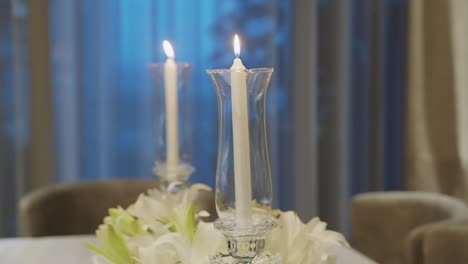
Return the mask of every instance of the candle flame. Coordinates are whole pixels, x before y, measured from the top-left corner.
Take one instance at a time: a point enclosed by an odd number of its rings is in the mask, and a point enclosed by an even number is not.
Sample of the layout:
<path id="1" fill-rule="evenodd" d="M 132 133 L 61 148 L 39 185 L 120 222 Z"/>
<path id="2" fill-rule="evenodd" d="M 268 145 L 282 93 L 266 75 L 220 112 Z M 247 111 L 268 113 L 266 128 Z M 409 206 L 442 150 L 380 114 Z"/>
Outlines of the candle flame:
<path id="1" fill-rule="evenodd" d="M 165 40 L 163 42 L 163 48 L 167 57 L 173 59 L 175 58 L 175 56 L 173 48 L 169 41 Z"/>
<path id="2" fill-rule="evenodd" d="M 234 52 L 236 57 L 239 57 L 240 55 L 240 42 L 239 38 L 237 34 L 235 34 L 233 42 L 234 48 Z"/>

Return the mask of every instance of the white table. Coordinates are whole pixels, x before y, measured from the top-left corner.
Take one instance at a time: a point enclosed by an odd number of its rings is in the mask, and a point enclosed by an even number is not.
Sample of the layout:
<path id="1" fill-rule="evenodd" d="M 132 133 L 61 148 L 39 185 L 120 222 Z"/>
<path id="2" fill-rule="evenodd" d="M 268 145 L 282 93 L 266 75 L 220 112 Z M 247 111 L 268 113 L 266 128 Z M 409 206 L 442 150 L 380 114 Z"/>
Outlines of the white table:
<path id="1" fill-rule="evenodd" d="M 96 243 L 97 239 L 93 236 L 68 236 L 64 237 L 25 238 L 0 239 L 0 264 L 35 264 L 39 263 L 50 264 L 91 264 L 91 254 L 84 246 L 84 242 L 91 242 Z M 341 247 L 330 248 L 330 251 L 337 255 L 339 264 L 376 264 L 374 262 L 354 250 Z"/>

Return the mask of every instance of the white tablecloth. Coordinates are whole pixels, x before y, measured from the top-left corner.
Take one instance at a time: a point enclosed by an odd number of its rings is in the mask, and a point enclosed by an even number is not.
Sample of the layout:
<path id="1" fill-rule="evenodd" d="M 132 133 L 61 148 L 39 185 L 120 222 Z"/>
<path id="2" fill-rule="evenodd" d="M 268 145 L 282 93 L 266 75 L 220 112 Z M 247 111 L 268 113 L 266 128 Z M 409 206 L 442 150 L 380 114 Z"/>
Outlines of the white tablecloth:
<path id="1" fill-rule="evenodd" d="M 36 264 L 40 263 L 49 264 L 83 264 L 92 263 L 91 258 L 91 254 L 84 246 L 84 242 L 96 242 L 95 236 L 67 236 L 65 237 L 24 238 L 0 239 L 0 264 Z M 330 248 L 330 251 L 337 255 L 338 264 L 376 264 L 354 250 L 341 247 Z"/>

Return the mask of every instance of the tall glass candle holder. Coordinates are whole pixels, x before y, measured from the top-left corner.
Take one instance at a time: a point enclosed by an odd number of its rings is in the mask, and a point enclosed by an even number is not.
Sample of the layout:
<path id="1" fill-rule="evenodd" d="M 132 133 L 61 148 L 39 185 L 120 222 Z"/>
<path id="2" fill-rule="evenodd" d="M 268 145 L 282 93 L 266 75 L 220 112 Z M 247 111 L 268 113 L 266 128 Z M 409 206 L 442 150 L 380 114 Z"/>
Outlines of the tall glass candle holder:
<path id="1" fill-rule="evenodd" d="M 150 69 L 153 78 L 154 94 L 154 106 L 155 142 L 155 162 L 153 171 L 156 176 L 158 176 L 163 184 L 161 186 L 171 193 L 178 193 L 182 190 L 186 189 L 188 179 L 194 171 L 192 164 L 192 140 L 190 110 L 190 99 L 188 87 L 192 65 L 187 63 L 175 63 L 173 80 L 167 81 L 171 77 L 167 72 L 167 64 L 150 64 Z M 168 83 L 173 84 L 168 87 Z"/>
<path id="2" fill-rule="evenodd" d="M 217 211 L 219 218 L 215 223 L 215 227 L 224 234 L 227 241 L 229 253 L 225 254 L 221 253 L 211 258 L 212 263 L 280 263 L 279 257 L 273 257 L 264 251 L 266 235 L 277 225 L 271 216 L 272 187 L 266 137 L 265 102 L 268 85 L 273 69 L 269 68 L 261 68 L 257 69 L 216 69 L 207 71 L 213 82 L 217 93 L 219 117 L 219 132 L 215 198 Z M 241 98 L 247 102 L 240 104 L 235 97 L 236 92 L 232 89 L 238 89 L 243 86 L 246 90 Z M 240 112 L 247 111 L 246 120 L 238 116 L 239 105 L 248 107 Z M 248 131 L 242 138 L 243 142 L 235 141 L 236 133 L 239 134 L 241 129 Z M 251 181 L 241 185 L 238 178 L 247 179 Z M 237 117 L 243 124 L 233 122 Z M 239 79 L 247 85 L 238 85 Z M 248 176 L 238 174 L 240 172 L 247 172 Z M 245 152 L 236 154 L 240 149 Z M 235 77 L 241 75 L 241 79 Z M 239 147 L 242 143 L 245 147 Z M 247 213 L 244 212 L 247 205 Z"/>

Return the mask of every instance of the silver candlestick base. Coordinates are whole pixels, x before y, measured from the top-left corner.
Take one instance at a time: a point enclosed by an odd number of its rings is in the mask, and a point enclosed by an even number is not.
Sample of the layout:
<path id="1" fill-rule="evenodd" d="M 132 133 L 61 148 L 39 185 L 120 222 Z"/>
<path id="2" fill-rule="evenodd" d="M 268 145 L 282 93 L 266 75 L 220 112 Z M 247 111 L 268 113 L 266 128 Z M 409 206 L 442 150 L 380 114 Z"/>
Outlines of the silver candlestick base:
<path id="1" fill-rule="evenodd" d="M 265 250 L 265 239 L 267 235 L 272 229 L 276 227 L 276 222 L 271 219 L 265 219 L 254 221 L 253 225 L 246 227 L 239 227 L 234 220 L 228 219 L 218 219 L 214 224 L 215 228 L 221 232 L 225 236 L 228 247 L 228 252 L 224 253 L 220 253 L 210 258 L 212 264 L 282 264 L 281 257 L 278 255 L 273 255 L 266 251 Z"/>

